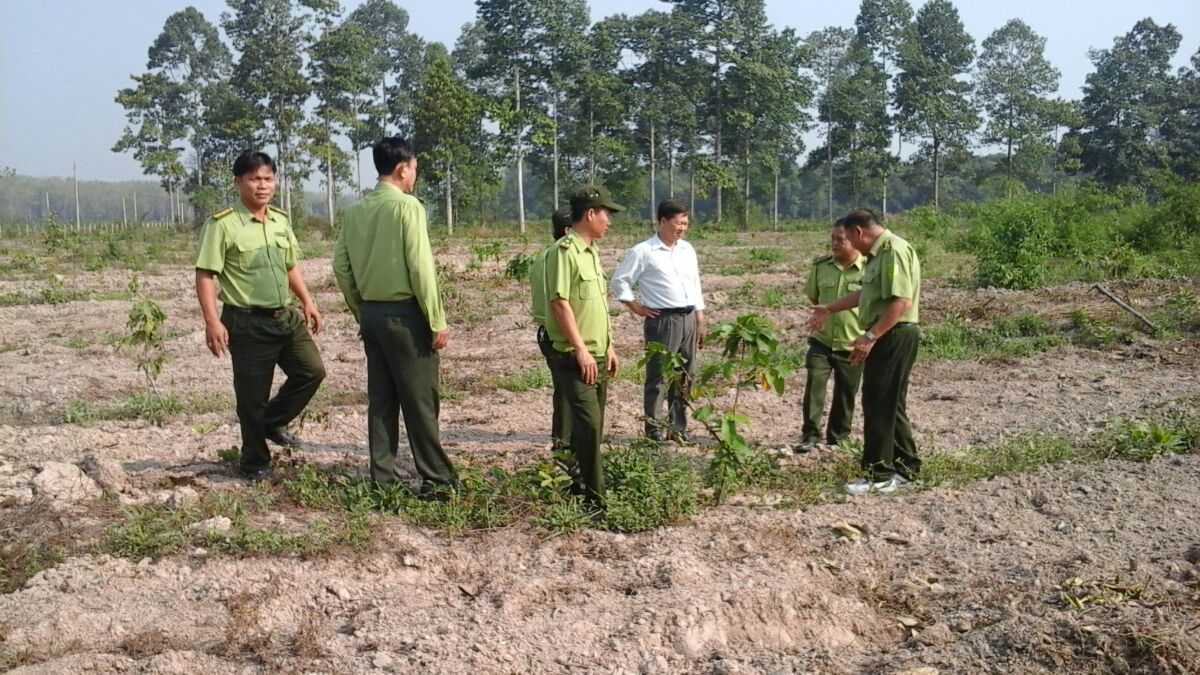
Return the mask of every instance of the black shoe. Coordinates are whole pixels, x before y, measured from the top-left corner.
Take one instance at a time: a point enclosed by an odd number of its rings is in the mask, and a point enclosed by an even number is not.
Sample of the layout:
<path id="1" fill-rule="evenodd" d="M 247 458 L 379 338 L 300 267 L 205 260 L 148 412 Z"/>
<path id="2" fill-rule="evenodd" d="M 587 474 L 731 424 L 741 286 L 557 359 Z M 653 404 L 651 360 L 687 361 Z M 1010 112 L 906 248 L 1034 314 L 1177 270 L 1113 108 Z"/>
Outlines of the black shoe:
<path id="1" fill-rule="evenodd" d="M 459 489 L 459 483 L 436 483 L 431 481 L 423 482 L 418 492 L 418 498 L 423 501 L 432 502 L 448 502 Z"/>
<path id="2" fill-rule="evenodd" d="M 682 430 L 674 430 L 673 434 L 675 441 L 681 444 L 686 445 L 690 445 L 692 442 L 690 436 L 686 431 Z"/>
<path id="3" fill-rule="evenodd" d="M 664 436 L 660 430 L 656 430 L 648 432 L 644 434 L 646 439 L 655 443 L 660 443 L 660 444 L 664 442 Z"/>
<path id="4" fill-rule="evenodd" d="M 254 469 L 242 469 L 241 473 L 243 477 L 252 482 L 270 482 L 274 480 L 275 476 L 273 470 L 269 467 Z"/>
<path id="5" fill-rule="evenodd" d="M 267 439 L 280 446 L 295 448 L 299 448 L 301 444 L 299 437 L 291 433 L 285 428 L 281 428 L 267 429 L 265 434 Z"/>
<path id="6" fill-rule="evenodd" d="M 815 448 L 816 444 L 814 441 L 806 440 L 793 447 L 793 452 L 796 454 L 805 454 L 811 451 Z"/>

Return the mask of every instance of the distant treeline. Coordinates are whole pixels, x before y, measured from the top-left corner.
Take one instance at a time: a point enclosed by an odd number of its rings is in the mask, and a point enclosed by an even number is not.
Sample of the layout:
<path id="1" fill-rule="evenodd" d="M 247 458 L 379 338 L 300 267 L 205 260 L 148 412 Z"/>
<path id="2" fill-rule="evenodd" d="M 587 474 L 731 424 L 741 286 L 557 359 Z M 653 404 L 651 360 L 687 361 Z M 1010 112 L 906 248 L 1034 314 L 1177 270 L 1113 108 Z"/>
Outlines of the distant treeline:
<path id="1" fill-rule="evenodd" d="M 231 0 L 215 24 L 191 6 L 171 15 L 148 51 L 147 69 L 115 95 L 129 122 L 113 151 L 132 153 L 172 197 L 148 208 L 191 201 L 202 214 L 226 199 L 229 159 L 247 147 L 266 147 L 279 156 L 282 204 L 300 216 L 305 207 L 294 195 L 313 179 L 325 187 L 325 213 L 336 213 L 338 197 L 372 181 L 373 169 L 361 166 L 356 154 L 384 134 L 412 136 L 423 159 L 421 192 L 447 225 L 458 214 L 470 220 L 544 218 L 575 182 L 602 181 L 645 216 L 655 200 L 671 193 L 689 199 L 701 219 L 742 221 L 828 215 L 852 203 L 890 211 L 920 203 L 940 204 L 1024 190 L 1053 192 L 1062 181 L 1084 179 L 1146 191 L 1175 181 L 1200 179 L 1200 52 L 1179 72 L 1170 65 L 1182 41 L 1177 28 L 1146 18 L 1090 56 L 1094 66 L 1077 101 L 1056 98 L 1061 73 L 1045 57 L 1045 38 L 1015 17 L 979 41 L 967 33 L 952 0 L 927 0 L 915 11 L 908 0 L 862 0 L 854 25 L 802 32 L 769 24 L 762 0 L 665 0 L 663 9 L 593 20 L 587 0 L 476 0 L 477 12 L 451 49 L 408 31 L 408 14 L 391 0 L 368 0 L 346 15 L 337 0 Z"/>

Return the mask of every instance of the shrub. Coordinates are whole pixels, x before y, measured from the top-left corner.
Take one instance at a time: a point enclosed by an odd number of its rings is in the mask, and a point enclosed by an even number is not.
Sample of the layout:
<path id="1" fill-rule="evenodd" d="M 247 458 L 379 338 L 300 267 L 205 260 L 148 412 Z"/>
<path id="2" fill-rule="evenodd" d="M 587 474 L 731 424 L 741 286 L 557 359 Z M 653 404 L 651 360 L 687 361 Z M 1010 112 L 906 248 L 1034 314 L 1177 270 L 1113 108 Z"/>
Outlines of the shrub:
<path id="1" fill-rule="evenodd" d="M 978 282 L 980 286 L 995 286 L 1004 288 L 1025 289 L 1035 288 L 1043 283 L 1047 275 L 1053 237 L 1053 224 L 1047 212 L 1031 201 L 996 202 L 984 205 L 979 209 L 980 247 L 978 251 Z"/>

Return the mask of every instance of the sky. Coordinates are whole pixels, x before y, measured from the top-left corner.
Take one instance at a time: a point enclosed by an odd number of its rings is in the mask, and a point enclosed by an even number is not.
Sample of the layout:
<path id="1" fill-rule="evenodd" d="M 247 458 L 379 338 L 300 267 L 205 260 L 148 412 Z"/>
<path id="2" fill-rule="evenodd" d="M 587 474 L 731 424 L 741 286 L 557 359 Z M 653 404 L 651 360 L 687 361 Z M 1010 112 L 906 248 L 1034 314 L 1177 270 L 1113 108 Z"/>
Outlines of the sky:
<path id="1" fill-rule="evenodd" d="M 117 90 L 130 85 L 130 75 L 144 72 L 148 48 L 160 32 L 166 18 L 190 3 L 161 0 L 0 0 L 0 167 L 10 167 L 27 176 L 71 176 L 73 162 L 77 163 L 80 179 L 129 180 L 142 177 L 140 166 L 130 155 L 110 151 L 125 126 L 124 112 L 114 100 Z M 961 18 L 977 45 L 1011 18 L 1021 18 L 1047 39 L 1046 56 L 1062 73 L 1060 95 L 1078 99 L 1085 77 L 1093 69 L 1087 53 L 1092 48 L 1107 48 L 1143 17 L 1174 24 L 1184 37 L 1174 63 L 1182 67 L 1200 46 L 1200 7 L 1195 0 L 1015 0 L 1004 1 L 957 0 Z M 768 15 L 776 27 L 794 27 L 801 35 L 828 26 L 853 26 L 859 0 L 766 0 Z M 426 39 L 453 45 L 463 24 L 475 18 L 474 0 L 395 1 L 410 13 L 410 29 Z M 648 9 L 669 9 L 669 4 L 653 0 L 590 0 L 593 21 L 615 13 L 637 14 Z M 216 25 L 228 7 L 224 0 L 195 0 L 191 3 Z M 342 0 L 349 9 L 361 0 Z"/>

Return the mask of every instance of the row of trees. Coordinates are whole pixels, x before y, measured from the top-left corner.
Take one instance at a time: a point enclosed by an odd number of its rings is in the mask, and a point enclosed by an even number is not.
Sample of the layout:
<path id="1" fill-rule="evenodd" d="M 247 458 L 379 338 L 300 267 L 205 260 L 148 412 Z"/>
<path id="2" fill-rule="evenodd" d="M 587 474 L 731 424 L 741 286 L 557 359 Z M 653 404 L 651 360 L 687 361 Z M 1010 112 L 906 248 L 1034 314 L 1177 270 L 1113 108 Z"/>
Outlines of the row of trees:
<path id="1" fill-rule="evenodd" d="M 1107 49 L 1090 53 L 1094 66 L 1079 102 L 1055 98 L 1060 74 L 1044 57 L 1045 40 L 1017 18 L 996 30 L 977 48 L 950 0 L 928 0 L 915 14 L 908 0 L 863 0 L 854 27 L 831 27 L 804 35 L 768 23 L 763 0 L 665 0 L 664 10 L 592 21 L 586 0 L 477 0 L 477 18 L 465 25 L 453 51 L 409 32 L 407 14 L 390 0 L 368 0 L 346 15 L 336 0 L 229 0 L 219 28 L 192 7 L 171 15 L 149 51 L 148 69 L 117 95 L 130 123 L 113 150 L 132 153 L 169 193 L 183 192 L 202 213 L 223 201 L 230 158 L 247 147 L 270 146 L 279 157 L 282 206 L 294 210 L 293 197 L 314 177 L 326 191 L 326 213 L 335 213 L 337 194 L 363 186 L 360 152 L 386 133 L 412 136 L 422 154 L 424 187 L 451 228 L 457 212 L 518 219 L 523 230 L 528 206 L 544 215 L 578 181 L 603 181 L 630 201 L 650 206 L 665 194 L 686 195 L 712 219 L 828 215 L 844 204 L 875 204 L 885 212 L 896 208 L 895 193 L 941 205 L 946 175 L 973 165 L 972 149 L 999 148 L 1002 157 L 982 179 L 1012 188 L 1046 189 L 1064 174 L 1085 174 L 1109 184 L 1149 185 L 1164 175 L 1200 177 L 1200 52 L 1177 74 L 1169 65 L 1181 42 L 1177 29 L 1145 19 Z M 819 147 L 805 148 L 813 130 Z"/>

